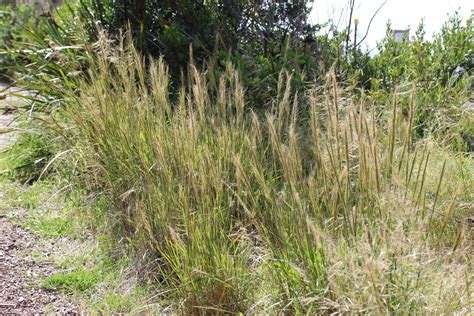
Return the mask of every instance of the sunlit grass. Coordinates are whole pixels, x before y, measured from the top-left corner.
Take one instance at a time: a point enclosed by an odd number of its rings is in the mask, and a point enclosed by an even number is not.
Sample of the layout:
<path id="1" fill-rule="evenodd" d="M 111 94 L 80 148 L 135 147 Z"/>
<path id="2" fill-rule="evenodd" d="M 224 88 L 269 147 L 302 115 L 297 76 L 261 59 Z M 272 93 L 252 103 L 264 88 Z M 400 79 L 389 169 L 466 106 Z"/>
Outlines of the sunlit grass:
<path id="1" fill-rule="evenodd" d="M 469 233 L 465 224 L 465 211 L 458 207 L 473 197 L 458 191 L 473 179 L 464 172 L 454 173 L 454 161 L 472 166 L 472 159 L 459 157 L 453 160 L 426 141 L 414 141 L 413 122 L 417 107 L 413 97 L 406 113 L 399 108 L 396 93 L 386 112 L 340 89 L 330 74 L 326 84 L 298 97 L 290 93 L 291 78 L 283 73 L 280 77 L 279 92 L 270 111 L 258 114 L 248 109 L 238 74 L 229 64 L 222 75 L 218 94 L 209 94 L 205 75 L 192 66 L 189 70 L 187 85 L 182 87 L 178 99 L 170 100 L 167 66 L 160 60 L 146 65 L 133 48 L 124 47 L 121 53 L 112 53 L 104 46 L 88 80 L 81 84 L 80 94 L 70 95 L 70 116 L 77 126 L 76 156 L 81 167 L 78 176 L 83 187 L 110 202 L 98 213 L 114 236 L 128 241 L 153 273 L 148 275 L 165 294 L 159 297 L 174 309 L 192 313 L 363 312 L 440 312 L 467 311 L 470 287 L 468 280 Z"/>

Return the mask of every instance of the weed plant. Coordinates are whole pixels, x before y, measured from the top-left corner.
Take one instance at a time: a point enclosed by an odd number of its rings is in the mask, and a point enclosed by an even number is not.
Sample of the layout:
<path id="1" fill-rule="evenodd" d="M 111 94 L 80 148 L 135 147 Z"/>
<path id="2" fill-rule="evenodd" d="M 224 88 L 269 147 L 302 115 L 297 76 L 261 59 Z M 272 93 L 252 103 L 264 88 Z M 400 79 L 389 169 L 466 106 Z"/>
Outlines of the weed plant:
<path id="1" fill-rule="evenodd" d="M 45 136 L 33 131 L 34 132 L 26 132 L 21 134 L 15 143 L 5 150 L 6 152 L 7 174 L 12 178 L 20 182 L 30 184 L 37 180 L 42 173 L 49 160 L 52 159 L 53 147 L 47 140 Z"/>

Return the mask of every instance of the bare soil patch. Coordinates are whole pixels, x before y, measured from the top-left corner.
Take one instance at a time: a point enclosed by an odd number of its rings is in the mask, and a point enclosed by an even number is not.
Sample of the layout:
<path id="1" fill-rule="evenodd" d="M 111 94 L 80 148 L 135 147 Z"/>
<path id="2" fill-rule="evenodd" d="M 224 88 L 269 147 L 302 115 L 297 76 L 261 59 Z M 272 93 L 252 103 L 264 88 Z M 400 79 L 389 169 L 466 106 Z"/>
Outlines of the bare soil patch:
<path id="1" fill-rule="evenodd" d="M 39 262 L 35 261 L 31 254 L 37 241 L 38 237 L 17 225 L 11 223 L 6 217 L 0 216 L 0 273 L 1 277 L 0 288 L 0 314 L 12 313 L 25 315 L 26 314 L 51 313 L 62 314 L 77 314 L 77 308 L 71 303 L 66 301 L 62 294 L 54 290 L 49 290 L 41 288 L 40 283 L 43 278 L 51 275 L 57 272 L 52 262 Z"/>

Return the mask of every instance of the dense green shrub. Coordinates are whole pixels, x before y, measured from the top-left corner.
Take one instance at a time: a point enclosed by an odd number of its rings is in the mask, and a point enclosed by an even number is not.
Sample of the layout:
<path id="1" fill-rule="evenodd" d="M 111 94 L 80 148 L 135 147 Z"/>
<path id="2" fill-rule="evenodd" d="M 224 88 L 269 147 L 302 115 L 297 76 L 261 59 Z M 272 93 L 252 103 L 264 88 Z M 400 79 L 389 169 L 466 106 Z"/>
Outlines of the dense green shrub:
<path id="1" fill-rule="evenodd" d="M 33 10 L 29 6 L 23 5 L 14 10 L 9 6 L 0 6 L 0 77 L 11 75 L 8 71 L 9 66 L 12 61 L 7 51 L 8 48 L 17 49 L 14 45 L 15 42 L 23 40 L 25 34 L 24 31 L 27 24 L 31 22 L 34 18 Z"/>
<path id="2" fill-rule="evenodd" d="M 340 43 L 340 37 L 319 36 L 320 25 L 310 25 L 308 18 L 310 10 L 309 1 L 252 1 L 230 0 L 196 1 L 169 1 L 165 0 L 137 1 L 119 0 L 121 1 L 94 1 L 95 14 L 104 17 L 99 20 L 109 32 L 116 35 L 129 27 L 135 43 L 143 54 L 155 57 L 163 56 L 170 68 L 172 85 L 176 87 L 186 80 L 187 68 L 191 61 L 190 48 L 192 49 L 192 62 L 199 66 L 208 64 L 207 69 L 215 79 L 210 81 L 211 89 L 217 87 L 219 74 L 224 72 L 226 62 L 230 60 L 239 68 L 242 81 L 247 90 L 247 96 L 253 107 L 265 108 L 269 104 L 264 104 L 268 97 L 276 93 L 278 77 L 283 69 L 293 74 L 293 90 L 305 88 L 314 80 L 322 79 L 334 62 L 336 56 L 340 49 L 335 43 Z"/>
<path id="3" fill-rule="evenodd" d="M 389 23 L 386 36 L 378 45 L 379 52 L 373 57 L 374 69 L 373 78 L 381 88 L 392 89 L 406 81 L 415 82 L 422 88 L 427 90 L 438 85 L 445 87 L 453 84 L 452 80 L 457 67 L 463 67 L 463 73 L 472 72 L 474 60 L 473 44 L 474 36 L 472 19 L 467 20 L 464 25 L 461 17 L 455 14 L 444 24 L 439 32 L 435 33 L 433 40 L 427 40 L 425 36 L 424 23 L 420 24 L 412 37 L 399 42 L 393 40 L 393 32 Z"/>
<path id="4" fill-rule="evenodd" d="M 19 21 L 14 23 L 10 34 L 17 34 L 10 36 L 4 47 L 0 47 L 0 61 L 16 83 L 31 91 L 39 92 L 38 99 L 30 95 L 26 97 L 34 101 L 37 109 L 51 110 L 52 106 L 57 106 L 64 96 L 64 90 L 73 90 L 77 88 L 77 79 L 83 75 L 90 57 L 92 41 L 94 34 L 88 34 L 84 20 L 87 13 L 81 6 L 66 1 L 66 4 L 50 12 L 35 16 L 28 7 L 11 8 L 7 9 L 13 21 Z"/>
<path id="5" fill-rule="evenodd" d="M 370 76 L 370 82 L 369 93 L 378 98 L 389 95 L 396 90 L 402 91 L 412 86 L 416 88 L 416 103 L 418 107 L 415 123 L 418 138 L 433 133 L 440 135 L 446 135 L 460 120 L 462 106 L 472 96 L 474 56 L 474 31 L 471 17 L 464 26 L 460 15 L 453 15 L 443 26 L 440 31 L 435 34 L 433 39 L 429 40 L 425 38 L 425 32 L 423 23 L 420 24 L 413 36 L 397 43 L 393 38 L 393 32 L 389 23 L 385 38 L 377 44 L 379 52 L 367 62 L 369 65 L 366 70 Z M 408 97 L 403 97 L 406 109 L 408 105 Z M 363 74 L 367 78 L 367 73 Z"/>

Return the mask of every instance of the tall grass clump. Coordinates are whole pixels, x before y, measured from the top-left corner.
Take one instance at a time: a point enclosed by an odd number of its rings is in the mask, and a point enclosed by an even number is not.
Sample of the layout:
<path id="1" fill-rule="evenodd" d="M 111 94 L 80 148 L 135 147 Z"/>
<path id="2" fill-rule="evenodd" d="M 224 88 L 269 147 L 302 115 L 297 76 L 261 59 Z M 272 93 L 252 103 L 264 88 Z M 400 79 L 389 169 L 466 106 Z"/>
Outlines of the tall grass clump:
<path id="1" fill-rule="evenodd" d="M 444 167 L 433 175 L 428 168 L 432 149 L 429 144 L 413 141 L 413 121 L 418 107 L 413 97 L 407 115 L 399 109 L 396 96 L 383 112 L 376 111 L 377 106 L 352 98 L 338 86 L 333 75 L 328 75 L 326 84 L 300 96 L 290 94 L 291 77 L 282 72 L 272 107 L 264 113 L 256 113 L 247 107 L 238 72 L 228 65 L 221 77 L 218 92 L 212 95 L 207 87 L 205 73 L 191 65 L 188 70 L 188 82 L 182 85 L 178 95 L 170 95 L 167 65 L 161 60 L 145 62 L 132 46 L 124 45 L 114 50 L 103 45 L 86 81 L 79 84 L 80 92 L 70 95 L 69 115 L 78 129 L 76 152 L 82 167 L 78 177 L 88 190 L 98 192 L 110 202 L 105 212 L 105 225 L 115 237 L 127 239 L 141 257 L 153 266 L 152 279 L 162 294 L 162 302 L 178 312 L 201 314 L 239 313 L 426 312 L 467 312 L 472 288 L 469 276 L 469 227 L 454 220 L 460 200 L 453 195 L 449 203 L 437 199 L 443 189 Z M 438 190 L 429 195 L 426 183 L 434 177 Z"/>

